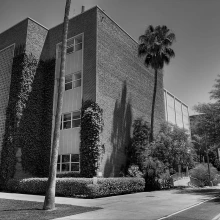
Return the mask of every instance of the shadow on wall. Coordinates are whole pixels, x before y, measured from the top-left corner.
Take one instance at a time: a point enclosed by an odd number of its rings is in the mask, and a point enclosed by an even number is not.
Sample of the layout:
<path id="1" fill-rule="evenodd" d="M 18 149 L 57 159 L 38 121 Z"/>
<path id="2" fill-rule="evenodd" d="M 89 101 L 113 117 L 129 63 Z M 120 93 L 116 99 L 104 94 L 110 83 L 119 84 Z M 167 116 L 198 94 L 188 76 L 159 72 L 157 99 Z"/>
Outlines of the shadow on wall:
<path id="1" fill-rule="evenodd" d="M 16 48 L 13 61 L 9 99 L 6 115 L 5 133 L 4 137 L 1 157 L 0 178 L 5 181 L 13 177 L 33 176 L 46 176 L 48 172 L 50 152 L 51 131 L 52 117 L 53 89 L 54 80 L 55 60 L 42 61 L 38 62 L 36 58 L 30 54 L 25 53 L 24 47 L 21 46 Z"/>
<path id="2" fill-rule="evenodd" d="M 113 124 L 112 128 L 111 139 L 112 151 L 106 162 L 104 170 L 104 176 L 108 177 L 111 176 L 119 176 L 120 171 L 124 171 L 126 164 L 126 148 L 129 146 L 131 138 L 130 134 L 131 130 L 132 122 L 132 111 L 130 101 L 127 102 L 127 89 L 126 80 L 123 85 L 121 97 L 121 100 L 115 102 L 115 106 L 113 116 Z"/>

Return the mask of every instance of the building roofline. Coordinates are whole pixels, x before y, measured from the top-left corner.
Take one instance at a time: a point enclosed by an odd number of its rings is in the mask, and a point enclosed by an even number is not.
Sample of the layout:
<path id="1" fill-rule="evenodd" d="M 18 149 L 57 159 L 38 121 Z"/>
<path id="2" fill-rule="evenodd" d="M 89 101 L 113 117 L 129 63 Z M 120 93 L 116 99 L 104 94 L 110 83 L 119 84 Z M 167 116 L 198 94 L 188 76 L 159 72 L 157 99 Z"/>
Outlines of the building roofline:
<path id="1" fill-rule="evenodd" d="M 74 16 L 69 19 L 70 20 L 77 17 L 78 16 L 79 16 L 89 11 L 95 9 L 93 8 L 98 8 L 103 13 L 113 22 L 126 34 L 136 43 L 138 44 L 138 42 L 129 34 L 116 22 L 102 9 L 97 5 L 95 6 L 90 8 L 81 13 L 78 14 Z M 62 24 L 63 22 L 51 28 L 52 29 Z"/>
<path id="2" fill-rule="evenodd" d="M 68 21 L 72 20 L 72 19 L 77 17 L 93 9 L 98 7 L 99 6 L 95 6 L 93 7 L 92 7 L 88 9 L 81 13 L 77 14 L 74 16 L 68 19 L 70 20 Z M 54 26 L 49 29 L 50 30 L 64 23 L 62 22 Z"/>
<path id="3" fill-rule="evenodd" d="M 40 23 L 30 17 L 25 18 L 28 19 L 34 22 L 42 27 L 47 30 L 49 30 L 49 29 Z"/>
<path id="4" fill-rule="evenodd" d="M 116 22 L 102 9 L 97 5 L 89 9 L 84 11 L 84 12 L 78 14 L 69 19 L 70 20 L 89 11 L 95 8 L 97 8 L 103 13 L 113 22 L 132 40 L 136 43 L 138 44 L 138 42 L 129 34 Z M 7 31 L 20 23 L 24 22 L 26 20 L 30 20 L 39 25 L 45 29 L 49 31 L 49 30 L 54 28 L 62 24 L 63 22 L 60 23 L 53 27 L 49 29 L 43 25 L 32 18 L 30 17 L 28 17 L 24 19 L 15 24 L 9 28 L 0 33 L 1 34 Z"/>
<path id="5" fill-rule="evenodd" d="M 8 28 L 2 32 L 1 31 L 0 35 L 5 32 L 16 26 L 21 23 L 27 20 L 30 20 L 34 22 L 47 30 L 50 30 L 43 25 L 33 19 L 29 17 L 26 18 L 20 21 Z"/>
<path id="6" fill-rule="evenodd" d="M 169 91 L 168 90 L 164 88 L 164 92 L 165 91 L 175 98 L 175 99 L 179 101 L 188 108 L 188 105 L 186 104 L 174 95 Z"/>
<path id="7" fill-rule="evenodd" d="M 116 22 L 102 9 L 97 5 L 96 7 L 100 10 L 112 21 L 125 33 L 136 43 L 138 44 L 138 42 L 129 34 L 127 33 L 129 32 L 127 32 Z"/>

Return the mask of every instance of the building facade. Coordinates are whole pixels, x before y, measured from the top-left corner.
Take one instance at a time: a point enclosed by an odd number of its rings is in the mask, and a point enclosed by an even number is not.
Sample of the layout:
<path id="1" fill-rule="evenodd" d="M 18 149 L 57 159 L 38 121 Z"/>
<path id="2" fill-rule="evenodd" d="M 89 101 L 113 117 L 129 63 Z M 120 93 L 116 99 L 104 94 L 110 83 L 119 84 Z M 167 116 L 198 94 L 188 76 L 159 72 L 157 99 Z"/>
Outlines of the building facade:
<path id="1" fill-rule="evenodd" d="M 164 97 L 165 111 L 165 115 L 166 121 L 172 125 L 175 125 L 186 130 L 189 135 L 191 136 L 190 123 L 189 117 L 188 106 L 172 94 L 165 89 L 164 90 Z"/>
<path id="2" fill-rule="evenodd" d="M 137 55 L 138 44 L 117 24 L 103 11 L 98 7 L 94 7 L 70 19 L 69 24 L 67 48 L 67 60 L 65 74 L 65 84 L 64 101 L 62 111 L 60 144 L 59 148 L 58 173 L 80 172 L 80 122 L 82 102 L 88 100 L 94 100 L 103 110 L 104 128 L 101 137 L 105 152 L 102 158 L 100 169 L 104 176 L 118 176 L 126 163 L 126 148 L 129 144 L 132 133 L 132 125 L 134 120 L 141 117 L 150 122 L 150 116 L 154 82 L 154 74 L 152 70 L 146 68 L 142 61 Z M 0 101 L 0 148 L 2 152 L 5 145 L 4 140 L 7 128 L 7 110 L 13 101 L 13 90 L 15 59 L 23 50 L 28 55 L 32 54 L 37 61 L 37 69 L 32 82 L 32 89 L 22 108 L 23 113 L 18 117 L 19 122 L 14 133 L 18 144 L 15 146 L 16 156 L 15 176 L 19 177 L 25 174 L 37 175 L 46 173 L 45 164 L 48 164 L 51 142 L 51 137 L 55 115 L 58 83 L 60 68 L 60 55 L 62 36 L 62 23 L 50 29 L 46 28 L 34 20 L 28 18 L 0 34 Z M 155 113 L 155 131 L 158 132 L 160 124 L 165 120 L 163 79 L 163 74 L 159 74 Z M 54 69 L 50 75 L 51 66 L 48 70 L 48 64 L 53 59 L 55 63 Z M 36 160 L 42 161 L 41 164 L 32 167 Z M 33 127 L 33 119 L 36 123 Z"/>

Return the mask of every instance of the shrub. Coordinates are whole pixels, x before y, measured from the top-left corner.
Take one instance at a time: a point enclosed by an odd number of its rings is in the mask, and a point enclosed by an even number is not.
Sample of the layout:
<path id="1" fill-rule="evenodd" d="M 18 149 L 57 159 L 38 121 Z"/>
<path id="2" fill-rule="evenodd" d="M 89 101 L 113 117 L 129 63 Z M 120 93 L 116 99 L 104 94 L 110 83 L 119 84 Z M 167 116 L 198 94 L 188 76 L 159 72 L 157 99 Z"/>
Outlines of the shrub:
<path id="1" fill-rule="evenodd" d="M 170 173 L 163 173 L 162 175 L 161 173 L 159 180 L 158 179 L 158 184 L 160 189 L 168 189 L 174 187 L 173 178 L 168 174 Z"/>
<path id="2" fill-rule="evenodd" d="M 157 159 L 155 158 L 150 158 L 152 157 L 148 158 L 147 158 L 144 165 L 145 167 L 144 175 L 145 181 L 145 189 L 146 191 L 151 190 L 161 189 L 162 188 L 160 183 L 162 180 L 161 175 L 164 174 L 165 170 L 165 167 L 163 163 Z"/>
<path id="3" fill-rule="evenodd" d="M 128 153 L 129 165 L 134 164 L 138 165 L 141 171 L 143 171 L 144 162 L 146 157 L 149 143 L 149 139 L 150 129 L 149 123 L 145 121 L 141 118 L 140 118 L 136 120 L 135 120 L 132 126 L 133 128 L 133 136 L 131 142 L 131 146 L 128 148 L 127 153 Z"/>
<path id="4" fill-rule="evenodd" d="M 139 192 L 144 191 L 145 183 L 143 178 L 99 178 L 97 184 L 93 184 L 93 178 L 57 178 L 56 187 L 56 195 L 68 197 L 83 197 L 92 198 L 108 196 L 113 195 L 123 194 L 135 192 Z M 45 194 L 47 182 L 47 178 L 29 178 L 27 179 L 13 179 L 9 180 L 7 186 L 7 190 L 11 192 L 23 193 L 34 194 Z"/>
<path id="5" fill-rule="evenodd" d="M 89 198 L 102 197 L 106 196 L 115 195 L 126 194 L 136 192 L 143 192 L 145 187 L 145 182 L 143 178 L 101 178 L 99 179 L 98 180 L 98 184 L 91 184 L 87 185 L 87 189 L 88 195 Z"/>
<path id="6" fill-rule="evenodd" d="M 198 179 L 198 180 L 203 182 L 205 186 L 206 185 L 210 185 L 209 180 L 208 165 L 206 164 L 198 164 L 194 169 L 190 170 L 190 173 L 191 177 Z M 210 163 L 210 181 L 214 181 L 216 179 L 217 175 L 218 172 L 216 168 L 214 168 Z"/>
<path id="7" fill-rule="evenodd" d="M 140 178 L 143 177 L 143 173 L 139 170 L 139 166 L 135 165 L 130 165 L 128 169 L 128 176 L 131 177 L 136 177 Z"/>
<path id="8" fill-rule="evenodd" d="M 220 171 L 220 163 L 219 159 L 215 159 L 214 166 L 218 169 L 216 170 Z"/>

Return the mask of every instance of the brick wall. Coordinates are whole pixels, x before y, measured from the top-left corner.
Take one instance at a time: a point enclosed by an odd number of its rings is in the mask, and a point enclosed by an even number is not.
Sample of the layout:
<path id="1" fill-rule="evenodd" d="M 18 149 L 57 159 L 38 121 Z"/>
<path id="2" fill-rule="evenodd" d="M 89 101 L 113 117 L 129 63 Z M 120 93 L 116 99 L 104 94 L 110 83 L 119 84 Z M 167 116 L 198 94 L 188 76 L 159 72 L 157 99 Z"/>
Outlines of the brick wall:
<path id="1" fill-rule="evenodd" d="M 137 53 L 137 43 L 121 29 L 104 13 L 98 8 L 97 21 L 97 101 L 103 110 L 104 112 L 104 121 L 105 125 L 102 138 L 105 145 L 105 154 L 102 160 L 102 164 L 101 169 L 105 176 L 117 176 L 127 161 L 125 154 L 131 135 L 131 128 L 133 121 L 139 117 L 142 117 L 150 123 L 150 118 L 154 81 L 154 74 L 143 65 L 143 61 L 138 58 Z M 165 120 L 163 90 L 163 75 L 159 73 L 158 86 L 158 90 L 156 99 L 155 122 L 155 131 L 158 131 L 160 123 Z"/>
<path id="2" fill-rule="evenodd" d="M 25 48 L 27 54 L 31 53 L 38 59 L 40 58 L 45 41 L 47 34 L 47 29 L 46 29 L 37 23 L 32 20 L 27 18 L 0 34 L 0 49 L 7 47 L 13 43 L 13 47 L 0 51 L 0 92 L 1 90 L 0 99 L 0 149 L 1 151 L 3 136 L 4 138 L 5 129 L 6 109 L 8 105 L 8 100 L 10 95 L 11 95 L 10 91 L 11 77 L 12 65 L 13 61 L 14 47 L 15 45 L 15 56 L 17 53 L 19 48 Z M 16 154 L 17 160 L 15 177 L 19 177 L 23 176 L 23 173 L 21 165 L 21 150 L 19 149 Z"/>
<path id="3" fill-rule="evenodd" d="M 0 50 L 4 49 L 4 48 L 9 46 L 10 45 L 15 43 L 16 46 L 20 45 L 24 45 L 26 44 L 27 28 L 28 23 L 28 19 L 26 19 L 22 21 L 0 34 Z"/>
<path id="4" fill-rule="evenodd" d="M 7 30 L 0 34 L 0 152 L 2 148 L 2 143 L 5 131 L 6 107 L 7 109 L 9 96 L 11 79 L 12 62 L 13 64 L 14 47 L 20 45 L 25 46 L 26 42 L 27 28 L 28 21 L 29 20 L 25 19 Z M 13 46 L 9 46 L 12 45 L 13 43 Z"/>
<path id="5" fill-rule="evenodd" d="M 14 49 L 14 45 L 11 46 L 1 51 L 0 52 L 0 153 L 2 148 L 2 143 L 5 131 L 6 109 L 8 105 L 8 101 L 10 88 L 11 76 L 11 72 L 13 59 Z"/>
<path id="6" fill-rule="evenodd" d="M 83 62 L 83 100 L 91 99 L 95 101 L 96 97 L 96 44 L 96 8 L 92 8 L 94 9 L 89 10 L 82 14 L 76 16 L 69 20 L 68 37 L 69 38 L 73 37 L 79 34 L 84 33 L 84 39 Z M 62 41 L 62 31 L 63 25 L 61 24 L 49 30 L 47 42 L 47 46 L 49 50 L 49 54 L 44 57 L 49 58 L 55 57 L 56 53 L 56 45 Z"/>
<path id="7" fill-rule="evenodd" d="M 27 32 L 26 43 L 26 51 L 27 53 L 31 53 L 38 59 L 40 58 L 45 42 L 48 31 L 48 30 L 43 27 L 35 22 L 29 19 L 28 20 Z"/>

